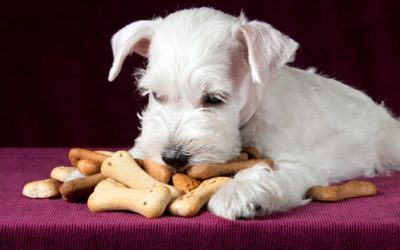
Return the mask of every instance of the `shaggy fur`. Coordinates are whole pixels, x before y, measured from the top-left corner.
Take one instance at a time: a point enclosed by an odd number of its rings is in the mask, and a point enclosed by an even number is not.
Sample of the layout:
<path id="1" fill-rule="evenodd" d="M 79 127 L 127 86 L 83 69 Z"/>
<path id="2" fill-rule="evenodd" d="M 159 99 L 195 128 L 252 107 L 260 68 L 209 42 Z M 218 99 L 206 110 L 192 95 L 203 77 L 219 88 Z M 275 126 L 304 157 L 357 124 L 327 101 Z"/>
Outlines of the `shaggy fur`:
<path id="1" fill-rule="evenodd" d="M 234 17 L 209 8 L 181 10 L 163 18 L 135 22 L 118 31 L 112 39 L 114 61 L 109 78 L 110 82 L 117 76 L 127 55 L 134 52 L 148 58 L 147 69 L 138 71 L 138 86 L 149 99 L 149 104 L 140 116 L 142 123 L 141 134 L 137 139 L 131 153 L 137 157 L 148 158 L 161 162 L 161 155 L 167 150 L 180 151 L 189 157 L 188 165 L 204 162 L 225 162 L 237 155 L 243 145 L 253 145 L 261 151 L 264 157 L 271 158 L 276 164 L 273 172 L 267 165 L 258 165 L 238 173 L 232 182 L 222 187 L 210 200 L 207 208 L 215 214 L 230 219 L 249 218 L 305 204 L 304 194 L 309 187 L 361 176 L 373 176 L 377 173 L 384 173 L 400 168 L 400 124 L 382 105 L 378 105 L 363 93 L 339 82 L 319 75 L 313 72 L 290 67 L 286 64 L 294 59 L 297 43 L 265 22 L 247 20 L 244 16 Z M 215 105 L 204 102 L 206 97 L 212 95 L 223 102 Z"/>

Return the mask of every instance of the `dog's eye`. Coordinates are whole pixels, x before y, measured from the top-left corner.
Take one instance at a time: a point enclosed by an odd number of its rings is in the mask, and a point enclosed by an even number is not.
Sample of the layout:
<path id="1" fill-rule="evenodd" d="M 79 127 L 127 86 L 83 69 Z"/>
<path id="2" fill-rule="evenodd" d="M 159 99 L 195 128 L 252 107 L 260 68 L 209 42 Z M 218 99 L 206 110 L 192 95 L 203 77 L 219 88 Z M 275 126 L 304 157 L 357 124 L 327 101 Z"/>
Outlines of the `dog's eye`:
<path id="1" fill-rule="evenodd" d="M 215 105 L 219 104 L 223 102 L 220 98 L 215 95 L 211 94 L 208 94 L 204 96 L 204 101 L 205 105 Z"/>
<path id="2" fill-rule="evenodd" d="M 149 90 L 145 88 L 141 87 L 139 87 L 138 90 L 140 95 L 145 96 L 148 94 L 149 94 Z"/>
<path id="3" fill-rule="evenodd" d="M 151 92 L 151 94 L 156 101 L 160 102 L 164 101 L 162 100 L 164 99 L 155 92 Z"/>

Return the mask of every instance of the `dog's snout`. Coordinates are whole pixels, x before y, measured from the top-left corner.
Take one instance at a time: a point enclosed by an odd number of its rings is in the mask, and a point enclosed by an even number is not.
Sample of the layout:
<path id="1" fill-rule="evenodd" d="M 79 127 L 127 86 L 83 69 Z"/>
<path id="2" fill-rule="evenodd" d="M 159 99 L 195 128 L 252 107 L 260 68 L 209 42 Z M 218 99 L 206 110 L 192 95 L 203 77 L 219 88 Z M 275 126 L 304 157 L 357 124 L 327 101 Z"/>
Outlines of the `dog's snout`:
<path id="1" fill-rule="evenodd" d="M 163 155 L 161 156 L 163 161 L 170 166 L 176 168 L 185 167 L 189 160 L 189 154 L 180 151 L 170 150 L 172 151 L 167 151 L 161 154 Z"/>

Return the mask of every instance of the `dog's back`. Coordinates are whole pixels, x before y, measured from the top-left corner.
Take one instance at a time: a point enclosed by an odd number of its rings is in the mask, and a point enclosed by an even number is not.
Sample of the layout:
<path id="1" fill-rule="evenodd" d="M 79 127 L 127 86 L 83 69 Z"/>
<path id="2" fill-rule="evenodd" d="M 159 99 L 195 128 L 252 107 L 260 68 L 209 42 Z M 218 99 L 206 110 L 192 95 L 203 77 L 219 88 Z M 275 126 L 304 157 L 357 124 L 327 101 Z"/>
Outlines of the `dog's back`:
<path id="1" fill-rule="evenodd" d="M 330 180 L 339 180 L 348 179 L 363 175 L 370 176 L 374 175 L 375 171 L 384 172 L 393 167 L 400 167 L 400 123 L 392 117 L 383 105 L 378 105 L 364 93 L 332 79 L 321 76 L 314 73 L 290 67 L 284 66 L 273 77 L 267 86 L 258 90 L 263 92 L 263 108 L 257 112 L 264 114 L 256 114 L 242 131 L 246 134 L 242 137 L 249 139 L 255 126 L 262 130 L 261 134 L 266 136 L 253 138 L 259 146 L 272 158 L 277 161 L 293 158 L 297 160 L 305 160 L 304 164 L 317 165 L 326 169 Z M 266 121 L 258 120 L 260 117 Z"/>

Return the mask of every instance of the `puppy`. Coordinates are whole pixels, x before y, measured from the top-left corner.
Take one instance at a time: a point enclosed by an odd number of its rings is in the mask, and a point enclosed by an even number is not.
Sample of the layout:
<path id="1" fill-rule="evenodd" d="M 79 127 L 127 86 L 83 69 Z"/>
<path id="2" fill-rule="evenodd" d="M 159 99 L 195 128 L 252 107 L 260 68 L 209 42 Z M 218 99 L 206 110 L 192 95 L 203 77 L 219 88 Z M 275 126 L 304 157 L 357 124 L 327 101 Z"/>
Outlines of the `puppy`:
<path id="1" fill-rule="evenodd" d="M 315 185 L 323 185 L 360 176 L 373 176 L 377 173 L 386 173 L 400 168 L 400 123 L 381 105 L 377 105 L 365 94 L 333 79 L 326 78 L 315 73 L 287 66 L 294 58 L 298 45 L 295 41 L 264 22 L 247 20 L 243 14 L 235 17 L 210 8 L 200 8 L 177 11 L 163 18 L 131 23 L 116 33 L 112 39 L 114 61 L 109 76 L 109 81 L 113 81 L 117 76 L 126 57 L 133 52 L 148 59 L 147 69 L 137 70 L 138 87 L 149 100 L 148 107 L 138 116 L 141 120 L 141 134 L 137 139 L 131 152 L 135 157 L 152 159 L 159 162 L 164 162 L 178 170 L 188 165 L 206 162 L 225 162 L 237 156 L 242 146 L 249 145 L 257 147 L 265 157 L 274 160 L 276 168 L 273 172 L 267 165 L 259 164 L 238 173 L 232 182 L 222 187 L 209 201 L 208 208 L 212 213 L 229 219 L 250 218 L 288 209 L 310 202 L 303 197 L 307 189 Z"/>

